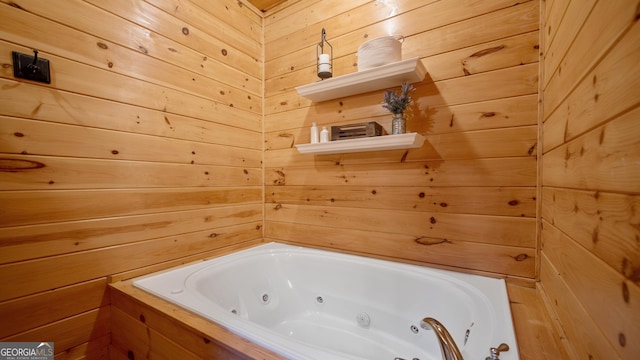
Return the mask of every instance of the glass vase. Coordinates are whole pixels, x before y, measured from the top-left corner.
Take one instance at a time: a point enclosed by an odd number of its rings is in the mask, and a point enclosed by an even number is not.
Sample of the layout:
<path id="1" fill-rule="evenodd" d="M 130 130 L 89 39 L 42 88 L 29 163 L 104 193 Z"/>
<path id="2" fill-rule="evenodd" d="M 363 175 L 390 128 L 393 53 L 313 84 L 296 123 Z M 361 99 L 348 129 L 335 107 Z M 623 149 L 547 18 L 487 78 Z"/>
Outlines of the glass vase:
<path id="1" fill-rule="evenodd" d="M 393 135 L 398 134 L 402 134 L 406 133 L 406 120 L 403 113 L 398 113 L 400 114 L 393 114 L 392 127 L 392 133 Z"/>

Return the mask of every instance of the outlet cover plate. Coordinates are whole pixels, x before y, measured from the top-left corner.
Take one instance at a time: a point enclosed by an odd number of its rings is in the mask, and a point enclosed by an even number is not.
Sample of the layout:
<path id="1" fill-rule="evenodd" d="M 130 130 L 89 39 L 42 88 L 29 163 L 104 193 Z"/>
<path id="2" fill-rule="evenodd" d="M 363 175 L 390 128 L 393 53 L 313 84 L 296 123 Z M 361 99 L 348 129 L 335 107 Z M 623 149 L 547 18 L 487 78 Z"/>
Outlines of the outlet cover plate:
<path id="1" fill-rule="evenodd" d="M 39 57 L 36 59 L 35 67 L 33 66 L 34 56 L 13 51 L 12 54 L 13 61 L 14 77 L 50 84 L 51 81 L 50 74 L 49 60 Z"/>

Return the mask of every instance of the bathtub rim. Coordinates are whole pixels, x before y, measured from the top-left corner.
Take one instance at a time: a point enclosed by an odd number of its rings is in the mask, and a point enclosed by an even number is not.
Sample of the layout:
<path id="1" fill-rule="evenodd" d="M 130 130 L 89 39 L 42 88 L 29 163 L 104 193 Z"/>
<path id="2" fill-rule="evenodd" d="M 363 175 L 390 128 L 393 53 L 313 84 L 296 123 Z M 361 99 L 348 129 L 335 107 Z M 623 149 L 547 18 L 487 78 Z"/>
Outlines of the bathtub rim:
<path id="1" fill-rule="evenodd" d="M 505 277 L 495 276 L 486 276 L 485 274 L 469 273 L 419 264 L 400 262 L 382 258 L 312 247 L 304 245 L 273 241 L 264 241 L 253 246 L 223 254 L 214 258 L 203 261 L 185 264 L 149 274 L 133 279 L 135 281 L 157 276 L 167 272 L 188 268 L 187 278 L 202 271 L 206 271 L 210 267 L 209 261 L 214 260 L 222 261 L 222 264 L 227 264 L 235 259 L 243 260 L 248 256 L 285 254 L 290 251 L 299 251 L 303 254 L 334 258 L 333 253 L 341 259 L 355 259 L 357 263 L 365 262 L 369 259 L 375 262 L 372 266 L 379 267 L 389 266 L 393 270 L 421 275 L 432 273 L 440 280 L 453 281 L 456 288 L 465 288 L 469 292 L 479 294 L 478 299 L 491 309 L 492 313 L 502 319 L 498 323 L 506 320 L 511 327 L 510 331 L 492 329 L 499 333 L 508 334 L 506 342 L 514 349 L 519 349 L 518 342 L 506 287 Z M 237 328 L 224 317 L 217 319 L 207 319 L 225 329 L 262 347 L 281 353 L 285 356 L 304 357 L 296 346 L 291 349 L 278 345 L 267 339 L 272 336 L 260 337 L 261 330 L 254 334 L 252 330 L 248 332 L 243 327 Z M 172 301 L 166 298 L 170 294 L 162 294 L 160 290 L 149 289 L 133 284 L 140 290 L 171 303 Z M 184 310 L 206 319 L 211 316 L 202 313 L 196 308 L 185 305 Z M 496 297 L 496 292 L 487 292 L 480 289 L 486 286 L 499 292 Z M 248 251 L 253 248 L 258 251 L 257 255 Z M 474 283 L 474 277 L 480 278 L 479 283 Z M 492 280 L 500 280 L 500 282 L 492 282 Z M 329 351 L 326 355 L 335 352 Z"/>
<path id="2" fill-rule="evenodd" d="M 133 281 L 153 273 L 158 273 L 182 266 L 207 260 L 272 241 L 295 245 L 301 244 L 277 239 L 258 239 L 216 249 L 190 258 L 177 260 L 113 275 L 108 278 L 108 289 L 112 307 L 124 309 L 130 316 L 137 318 L 142 310 L 153 312 L 162 318 L 190 329 L 201 338 L 205 337 L 242 355 L 239 359 L 254 359 L 287 360 L 283 357 L 260 347 L 228 331 L 217 324 L 155 296 L 133 286 Z M 555 327 L 551 312 L 549 312 L 549 304 L 536 280 L 477 270 L 462 269 L 443 265 L 420 262 L 413 260 L 399 259 L 373 254 L 355 252 L 347 249 L 330 249 L 314 244 L 302 244 L 304 246 L 417 265 L 505 279 L 510 303 L 510 308 L 519 351 L 523 359 L 534 359 L 546 354 L 557 359 L 569 359 L 565 354 L 564 347 L 558 341 L 562 334 L 559 328 Z M 111 333 L 118 333 L 120 329 L 111 327 Z M 149 323 L 144 325 L 150 327 Z"/>

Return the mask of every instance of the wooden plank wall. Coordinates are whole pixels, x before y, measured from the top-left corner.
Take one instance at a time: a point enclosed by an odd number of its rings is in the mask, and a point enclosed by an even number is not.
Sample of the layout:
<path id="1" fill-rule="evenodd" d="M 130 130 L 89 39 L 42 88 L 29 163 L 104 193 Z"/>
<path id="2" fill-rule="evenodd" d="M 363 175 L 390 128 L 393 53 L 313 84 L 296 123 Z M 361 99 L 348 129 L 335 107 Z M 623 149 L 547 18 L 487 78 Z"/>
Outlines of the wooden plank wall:
<path id="1" fill-rule="evenodd" d="M 390 2 L 393 6 L 377 1 L 309 1 L 298 2 L 265 18 L 265 238 L 392 259 L 532 280 L 536 275 L 536 199 L 539 1 L 418 1 L 406 0 Z M 390 34 L 404 35 L 403 58 L 419 57 L 429 71 L 425 80 L 417 84 L 413 96 L 416 101 L 409 114 L 408 129 L 426 135 L 426 145 L 418 149 L 330 155 L 300 155 L 293 146 L 309 142 L 309 128 L 314 121 L 319 127 L 375 120 L 390 130 L 391 114 L 381 106 L 383 90 L 315 104 L 298 95 L 294 87 L 319 80 L 315 74 L 316 47 L 323 27 L 334 50 L 334 77 L 357 71 L 356 49 L 367 40 Z"/>
<path id="2" fill-rule="evenodd" d="M 70 0 L 64 1 L 4 0 L 0 1 L 0 179 L 0 341 L 55 341 L 56 358 L 106 358 L 109 344 L 109 300 L 105 293 L 108 278 L 151 271 L 210 255 L 216 250 L 262 240 L 262 139 L 263 67 L 262 16 L 258 11 L 234 0 L 207 1 L 203 0 Z M 31 54 L 34 48 L 51 62 L 52 80 L 51 85 L 13 79 L 11 51 Z"/>
<path id="3" fill-rule="evenodd" d="M 569 344 L 568 349 L 574 359 L 637 359 L 640 349 L 640 220 L 640 141 L 640 27 L 637 1 L 620 0 L 610 1 L 546 0 L 543 30 L 544 56 L 543 98 L 542 221 L 541 287 Z"/>

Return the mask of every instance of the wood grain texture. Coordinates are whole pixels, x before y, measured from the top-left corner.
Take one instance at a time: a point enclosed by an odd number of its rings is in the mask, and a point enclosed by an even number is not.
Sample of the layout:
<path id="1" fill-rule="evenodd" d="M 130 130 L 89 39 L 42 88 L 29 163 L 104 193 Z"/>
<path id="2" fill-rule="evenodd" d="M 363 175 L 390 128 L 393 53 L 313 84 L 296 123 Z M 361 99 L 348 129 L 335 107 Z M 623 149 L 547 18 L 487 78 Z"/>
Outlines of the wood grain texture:
<path id="1" fill-rule="evenodd" d="M 3 338 L 65 318 L 70 317 L 97 308 L 109 305 L 106 277 L 71 285 L 46 292 L 36 294 L 23 298 L 0 302 L 0 316 L 3 320 L 0 326 L 0 338 Z"/>
<path id="2" fill-rule="evenodd" d="M 280 360 L 284 358 L 265 349 L 257 346 L 220 326 L 190 312 L 179 308 L 167 302 L 134 287 L 130 280 L 112 284 L 111 299 L 113 307 L 117 309 L 120 320 L 129 323 L 134 323 L 138 331 L 127 334 L 126 327 L 117 327 L 114 336 L 120 339 L 115 347 L 125 354 L 137 345 L 136 341 L 129 341 L 142 337 L 142 344 L 151 344 L 151 350 L 142 345 L 137 349 L 144 354 L 148 351 L 155 353 L 165 348 L 177 355 L 165 359 L 186 358 L 207 358 L 212 354 L 216 354 L 225 359 L 269 359 Z M 142 329 L 147 329 L 143 334 Z"/>
<path id="3" fill-rule="evenodd" d="M 581 247 L 545 221 L 542 234 L 543 246 L 542 253 L 554 267 L 559 280 L 566 289 L 563 293 L 550 292 L 556 299 L 564 294 L 571 294 L 574 302 L 586 312 L 579 315 L 586 321 L 593 321 L 604 339 L 588 347 L 599 347 L 598 354 L 614 353 L 625 359 L 632 359 L 638 352 L 639 343 L 626 340 L 638 338 L 640 330 L 637 325 L 640 321 L 640 287 L 630 281 L 603 262 L 598 259 L 587 250 Z M 614 350 L 610 351 L 603 345 L 608 341 Z M 598 296 L 593 296 L 593 290 L 597 288 Z M 576 341 L 576 347 L 583 346 L 580 341 Z M 563 312 L 559 315 L 568 317 L 572 316 Z M 593 342 L 599 337 L 592 334 Z M 578 326 L 575 324 L 567 326 Z"/>
<path id="4" fill-rule="evenodd" d="M 329 9 L 326 3 L 309 3 L 310 8 L 290 7 L 287 16 L 266 20 L 265 87 L 265 184 L 266 188 L 265 235 L 270 239 L 339 250 L 454 267 L 468 271 L 481 270 L 516 277 L 535 277 L 535 197 L 537 153 L 538 2 L 525 2 L 515 5 L 503 1 L 466 3 L 402 1 L 393 9 L 381 3 L 354 4 L 348 9 L 345 4 Z M 327 27 L 328 39 L 334 47 L 334 76 L 355 72 L 357 46 L 368 40 L 385 34 L 389 27 L 405 37 L 402 47 L 403 58 L 419 57 L 428 70 L 427 78 L 415 84 L 414 103 L 407 113 L 409 130 L 424 134 L 428 141 L 419 149 L 311 156 L 299 154 L 293 145 L 309 143 L 309 127 L 313 121 L 320 126 L 340 125 L 365 121 L 377 121 L 390 132 L 391 116 L 381 105 L 382 92 L 373 92 L 314 104 L 296 94 L 294 87 L 315 81 L 314 32 Z M 499 265 L 481 259 L 492 251 L 502 260 Z M 308 234 L 321 228 L 331 229 L 320 233 L 328 238 Z M 348 240 L 341 233 L 352 234 L 361 240 Z M 506 200 L 504 193 L 520 198 Z M 404 245 L 391 245 L 401 238 Z M 381 238 L 378 244 L 366 238 Z"/>
<path id="5" fill-rule="evenodd" d="M 207 1 L 138 0 L 43 2 L 28 0 L 0 1 L 0 57 L 0 246 L 0 277 L 5 285 L 0 291 L 1 339 L 33 341 L 38 339 L 55 342 L 56 359 L 103 359 L 117 356 L 116 347 L 111 346 L 109 302 L 104 300 L 107 281 L 133 274 L 138 275 L 210 256 L 217 250 L 262 240 L 262 73 L 262 16 L 254 9 L 231 0 Z M 51 64 L 51 85 L 13 78 L 11 50 L 30 54 L 35 47 Z"/>
<path id="6" fill-rule="evenodd" d="M 638 181 L 640 175 L 638 137 L 640 130 L 638 123 L 640 99 L 638 91 L 640 73 L 637 66 L 640 56 L 637 39 L 639 35 L 637 3 L 627 1 L 589 1 L 581 2 L 557 0 L 546 4 L 547 15 L 542 39 L 544 60 L 542 127 L 543 138 L 541 215 L 543 227 L 541 232 L 540 275 L 543 296 L 547 298 L 553 323 L 568 340 L 561 342 L 565 352 L 575 358 L 633 359 L 638 355 L 637 342 L 629 339 L 638 337 L 638 323 L 640 318 L 638 268 L 640 254 L 637 211 Z"/>
<path id="7" fill-rule="evenodd" d="M 56 353 L 79 346 L 86 343 L 109 335 L 110 331 L 109 320 L 110 306 L 103 306 L 80 314 L 64 318 L 64 319 L 14 335 L 0 339 L 3 342 L 31 342 L 35 339 L 54 339 L 57 347 Z"/>
<path id="8" fill-rule="evenodd" d="M 315 223 L 308 224 L 268 221 L 265 230 L 265 236 L 269 239 L 295 244 L 304 241 L 304 245 L 320 248 L 332 248 L 351 253 L 416 264 L 428 263 L 454 270 L 481 274 L 486 276 L 501 277 L 508 273 L 514 277 L 533 278 L 535 259 L 535 250 L 525 247 L 488 244 L 481 241 L 468 241 L 438 237 L 437 233 L 422 236 L 417 233 L 413 235 L 394 233 L 383 233 L 374 229 L 368 231 L 344 228 L 337 232 L 332 228 Z M 485 257 L 491 257 L 500 261 L 487 262 Z"/>
<path id="9" fill-rule="evenodd" d="M 530 217 L 535 217 L 535 191 L 527 187 L 428 187 L 402 187 L 348 186 L 319 186 L 309 187 L 292 185 L 284 187 L 278 186 L 266 186 L 266 206 L 282 203 L 301 205 L 312 205 L 328 207 L 342 207 L 353 208 L 422 211 L 441 213 L 473 214 Z"/>
<path id="10" fill-rule="evenodd" d="M 637 354 L 638 292 L 638 164 L 639 70 L 637 4 L 631 0 L 547 1 L 401 0 L 395 8 L 373 1 L 290 1 L 263 14 L 235 0 L 71 0 L 62 4 L 32 0 L 1 0 L 0 9 L 0 83 L 0 281 L 12 285 L 0 291 L 0 312 L 12 319 L 26 319 L 22 326 L 0 325 L 0 339 L 54 339 L 58 357 L 128 359 L 126 342 L 137 337 L 119 333 L 110 344 L 110 319 L 125 328 L 139 320 L 140 313 L 121 309 L 111 315 L 102 293 L 106 280 L 117 281 L 268 240 L 273 240 L 500 277 L 527 284 L 540 277 L 540 295 L 547 303 L 554 334 L 543 333 L 522 355 L 533 358 L 532 349 L 561 358 L 631 358 Z M 315 81 L 315 45 L 324 26 L 335 51 L 335 76 L 357 72 L 357 48 L 365 41 L 392 33 L 404 35 L 403 58 L 419 57 L 429 73 L 416 87 L 408 127 L 428 138 L 420 149 L 315 156 L 299 155 L 293 145 L 308 142 L 311 122 L 327 126 L 374 120 L 390 130 L 390 115 L 381 106 L 381 91 L 316 104 L 298 96 L 294 87 Z M 171 334 L 172 319 L 142 335 L 155 346 L 145 356 L 201 357 L 202 333 Z M 51 85 L 13 79 L 10 51 L 29 53 L 35 48 L 52 63 Z M 221 330 L 213 335 L 231 342 L 234 354 L 270 357 Z M 543 221 L 543 247 L 536 238 L 536 220 Z M 50 313 L 28 309 L 55 302 Z M 517 291 L 516 298 L 529 299 L 531 293 Z M 561 349 L 555 353 L 549 335 Z"/>
<path id="11" fill-rule="evenodd" d="M 509 297 L 511 313 L 514 320 L 514 326 L 517 338 L 519 354 L 520 358 L 524 360 L 551 359 L 571 359 L 568 355 L 562 353 L 562 346 L 558 343 L 559 339 L 558 335 L 553 333 L 553 328 L 549 326 L 550 318 L 545 306 L 539 290 L 535 288 L 528 288 L 507 283 L 507 288 Z"/>

